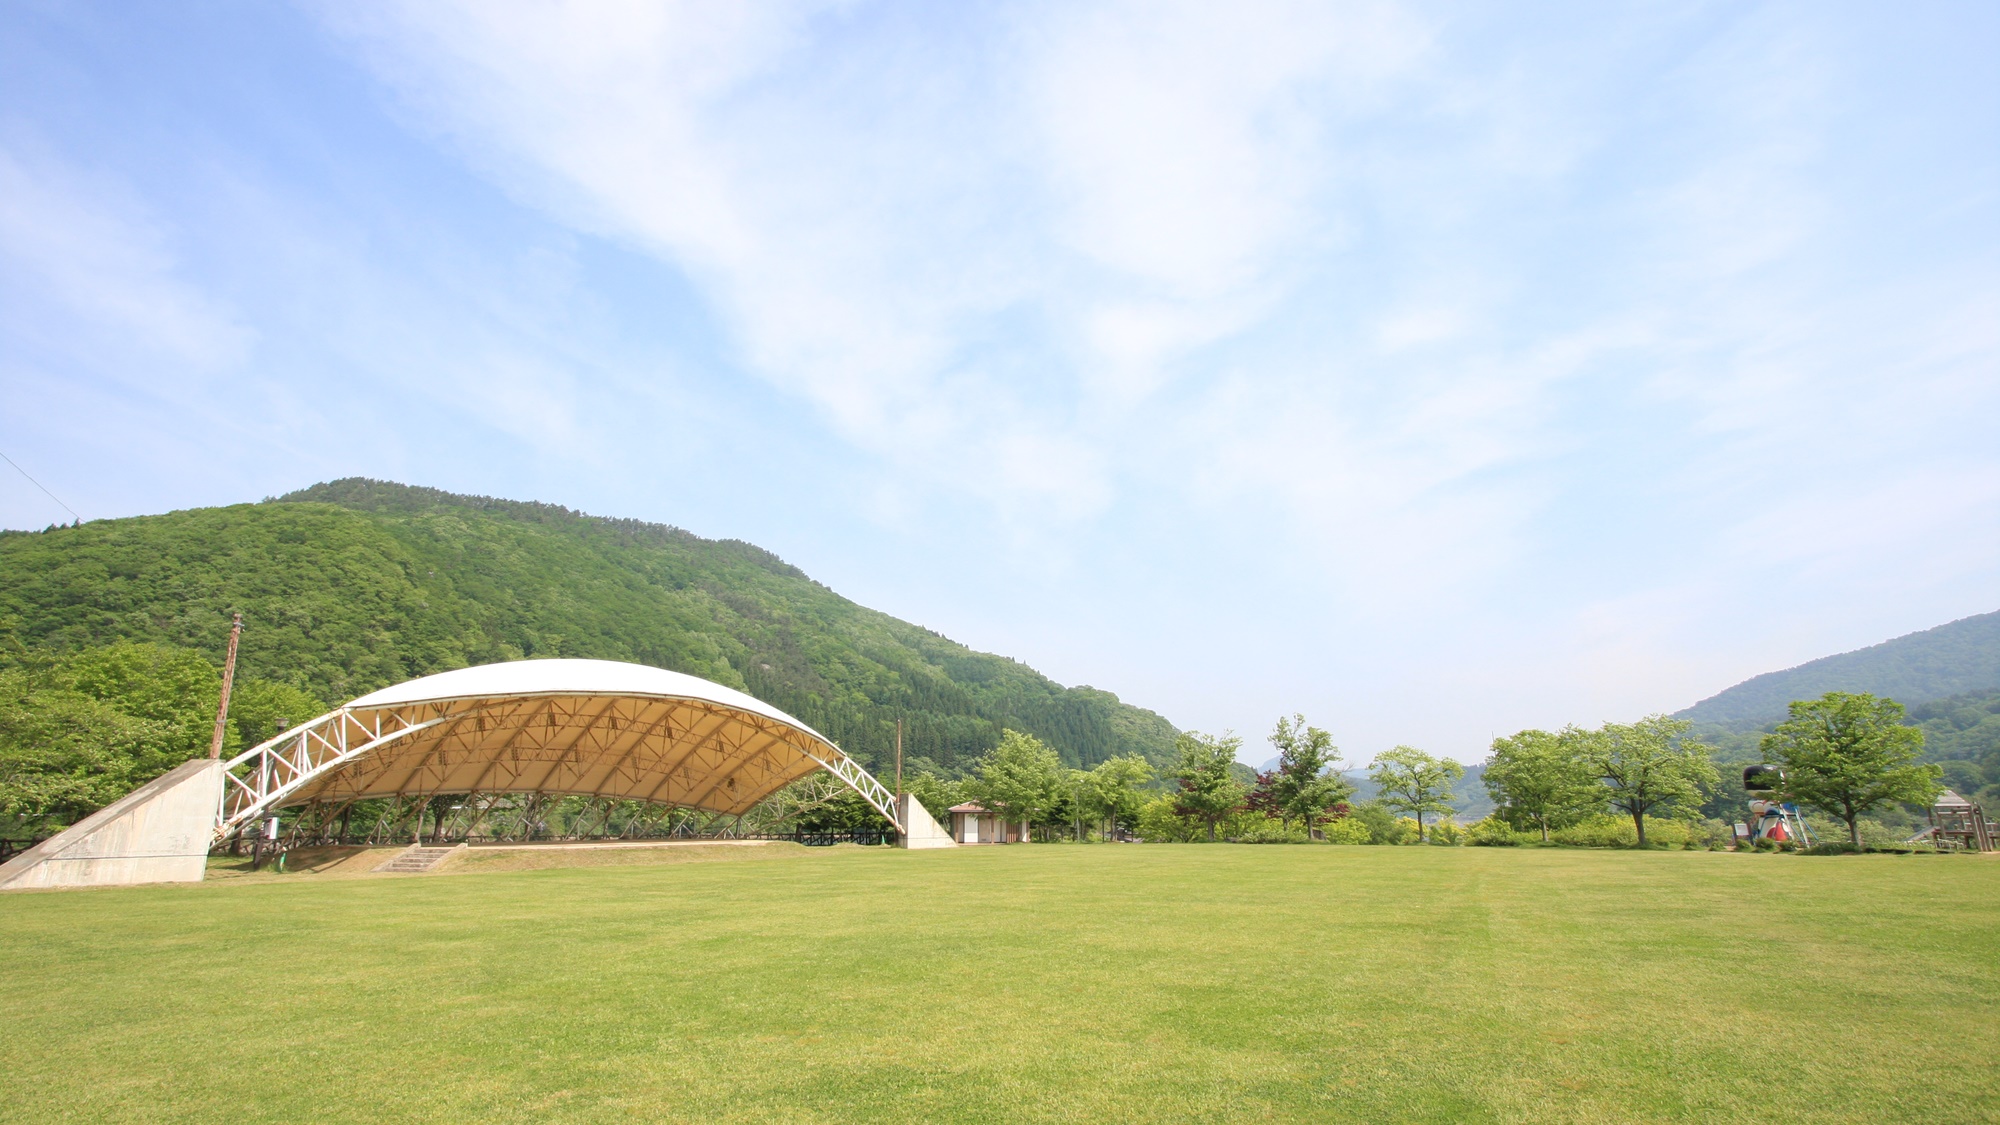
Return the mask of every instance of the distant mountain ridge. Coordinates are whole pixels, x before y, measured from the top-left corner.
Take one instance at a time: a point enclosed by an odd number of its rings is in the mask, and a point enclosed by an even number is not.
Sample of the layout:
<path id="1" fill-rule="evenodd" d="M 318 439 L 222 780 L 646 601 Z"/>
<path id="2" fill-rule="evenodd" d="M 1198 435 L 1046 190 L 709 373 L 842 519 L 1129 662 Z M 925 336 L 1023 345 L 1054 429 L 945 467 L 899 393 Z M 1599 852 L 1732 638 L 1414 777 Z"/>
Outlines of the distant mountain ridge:
<path id="1" fill-rule="evenodd" d="M 1677 717 L 1727 726 L 1761 725 L 1783 718 L 1790 701 L 1815 698 L 1829 691 L 1871 692 L 1909 705 L 2000 688 L 2000 611 L 1968 617 L 1853 651 L 1814 660 L 1792 668 L 1756 676 L 1677 713 Z"/>

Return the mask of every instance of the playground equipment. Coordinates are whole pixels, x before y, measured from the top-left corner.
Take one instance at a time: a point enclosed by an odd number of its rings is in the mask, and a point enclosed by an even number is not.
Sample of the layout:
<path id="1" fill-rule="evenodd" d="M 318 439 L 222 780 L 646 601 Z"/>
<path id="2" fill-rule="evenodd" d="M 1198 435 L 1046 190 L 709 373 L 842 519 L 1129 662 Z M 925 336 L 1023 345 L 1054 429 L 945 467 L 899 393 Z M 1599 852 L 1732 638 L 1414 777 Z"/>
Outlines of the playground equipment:
<path id="1" fill-rule="evenodd" d="M 1947 788 L 1939 796 L 1930 810 L 1930 826 L 1910 839 L 1910 844 L 1926 840 L 1941 850 L 1962 850 L 1988 852 L 1995 851 L 1995 833 L 1984 815 L 1982 807 Z"/>
<path id="2" fill-rule="evenodd" d="M 1811 847 L 1812 841 L 1797 804 L 1770 799 L 1759 794 L 1777 795 L 1784 777 L 1781 769 L 1775 766 L 1761 764 L 1748 767 L 1743 772 L 1743 788 L 1753 796 L 1748 803 L 1750 821 L 1736 825 L 1739 843 L 1752 843 L 1767 840 L 1777 843 L 1793 843 L 1801 847 Z"/>

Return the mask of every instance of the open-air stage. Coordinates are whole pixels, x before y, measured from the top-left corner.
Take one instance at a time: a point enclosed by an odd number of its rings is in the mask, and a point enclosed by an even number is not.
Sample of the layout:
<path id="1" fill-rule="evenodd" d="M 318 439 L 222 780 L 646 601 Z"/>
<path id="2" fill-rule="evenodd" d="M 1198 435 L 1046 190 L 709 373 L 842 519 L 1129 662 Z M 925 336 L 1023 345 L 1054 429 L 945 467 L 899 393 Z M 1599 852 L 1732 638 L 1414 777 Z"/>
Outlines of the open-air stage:
<path id="1" fill-rule="evenodd" d="M 919 802 L 892 793 L 820 732 L 761 700 L 698 677 L 636 664 L 600 660 L 548 659 L 484 665 L 425 676 L 363 696 L 232 758 L 190 760 L 0 867 L 0 889 L 199 881 L 212 848 L 250 831 L 285 808 L 324 824 L 360 801 L 420 801 L 444 795 L 576 796 L 664 805 L 738 817 L 795 781 L 822 770 L 856 792 L 891 824 L 904 848 L 954 847 Z"/>

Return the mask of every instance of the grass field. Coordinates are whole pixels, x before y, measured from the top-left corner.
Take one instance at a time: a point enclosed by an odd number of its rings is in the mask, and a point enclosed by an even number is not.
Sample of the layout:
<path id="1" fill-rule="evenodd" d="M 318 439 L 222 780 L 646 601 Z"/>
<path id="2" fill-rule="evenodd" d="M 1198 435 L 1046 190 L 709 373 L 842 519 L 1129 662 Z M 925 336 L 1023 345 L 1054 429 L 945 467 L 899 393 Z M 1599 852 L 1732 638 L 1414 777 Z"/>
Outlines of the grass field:
<path id="1" fill-rule="evenodd" d="M 1200 846 L 1041 846 L 925 852 L 775 846 L 729 857 L 396 878 L 296 875 L 185 886 L 0 897 L 0 1015 L 7 1030 L 0 1121 L 1082 1121 L 1990 1122 L 2000 1118 L 2000 861 L 1969 857 L 1841 857 L 1488 849 Z"/>

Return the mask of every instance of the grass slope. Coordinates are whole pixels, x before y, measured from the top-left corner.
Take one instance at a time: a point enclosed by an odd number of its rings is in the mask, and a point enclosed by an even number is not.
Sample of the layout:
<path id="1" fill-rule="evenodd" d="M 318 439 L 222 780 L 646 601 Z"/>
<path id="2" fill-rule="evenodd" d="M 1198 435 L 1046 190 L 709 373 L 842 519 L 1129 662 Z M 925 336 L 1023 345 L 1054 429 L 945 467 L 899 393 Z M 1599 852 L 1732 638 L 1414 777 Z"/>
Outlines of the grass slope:
<path id="1" fill-rule="evenodd" d="M 708 540 L 669 526 L 588 516 L 550 505 L 472 497 L 353 478 L 319 485 L 278 500 L 0 535 L 0 646 L 64 652 L 124 639 L 198 649 L 219 665 L 231 609 L 244 610 L 243 674 L 288 683 L 332 704 L 420 674 L 498 660 L 548 656 L 619 658 L 684 671 L 748 691 L 806 720 L 870 766 L 888 760 L 897 717 L 906 720 L 908 752 L 948 767 L 963 764 L 997 744 L 1004 726 L 1036 733 L 1078 766 L 1132 751 L 1159 763 L 1170 757 L 1176 730 L 1163 718 L 1091 687 L 1062 687 L 1017 661 L 973 651 L 930 631 L 855 604 L 753 544 Z"/>
<path id="2" fill-rule="evenodd" d="M 14 1032 L 0 1077 L 0 1121 L 1158 1121 L 1225 1120 L 1502 1122 L 1737 1121 L 1991 1122 L 2000 1107 L 2000 862 L 1964 857 L 1810 859 L 1762 855 L 1459 849 L 1042 846 L 913 853 L 881 849 L 794 850 L 743 861 L 364 880 L 306 876 L 263 882 L 8 897 L 0 908 L 0 1017 Z"/>
<path id="3" fill-rule="evenodd" d="M 1676 714 L 1699 722 L 1748 728 L 1784 718 L 1790 701 L 1816 698 L 1829 691 L 1869 692 L 1913 704 L 1959 694 L 2000 688 L 2000 611 L 1966 618 L 1847 653 L 1821 658 L 1790 669 L 1755 676 Z"/>

